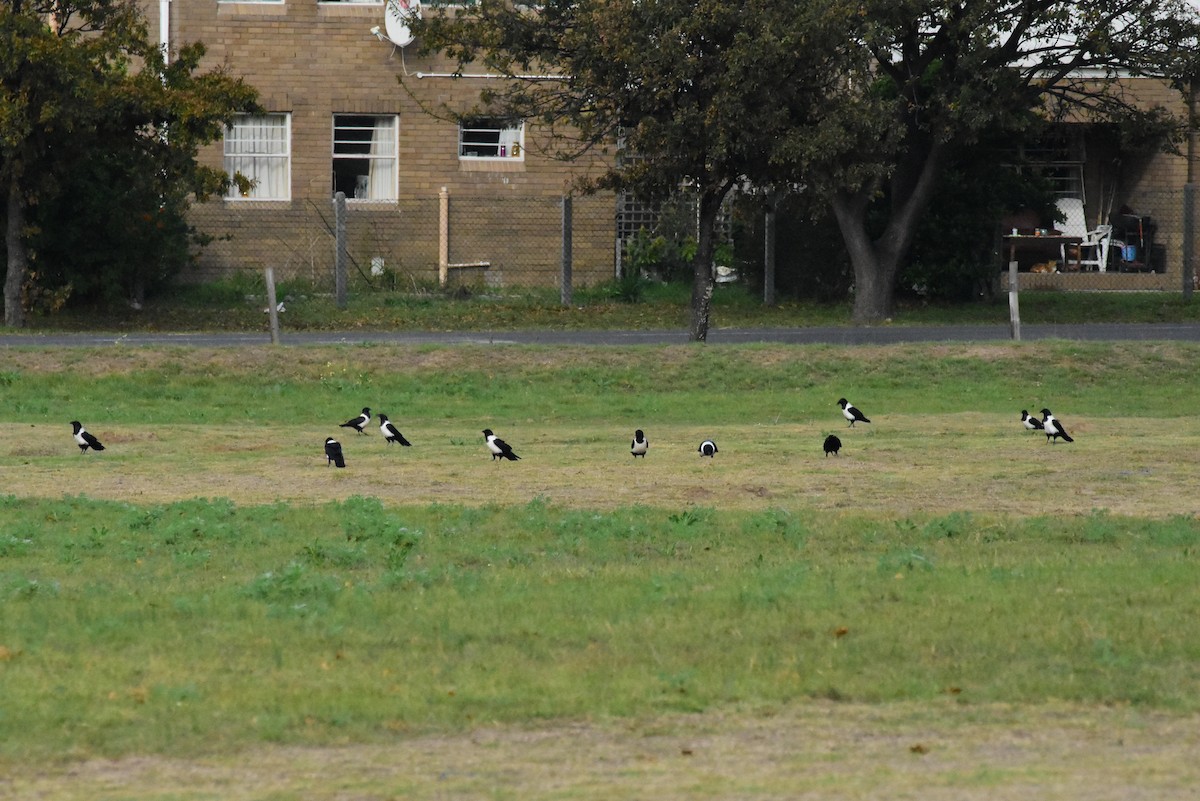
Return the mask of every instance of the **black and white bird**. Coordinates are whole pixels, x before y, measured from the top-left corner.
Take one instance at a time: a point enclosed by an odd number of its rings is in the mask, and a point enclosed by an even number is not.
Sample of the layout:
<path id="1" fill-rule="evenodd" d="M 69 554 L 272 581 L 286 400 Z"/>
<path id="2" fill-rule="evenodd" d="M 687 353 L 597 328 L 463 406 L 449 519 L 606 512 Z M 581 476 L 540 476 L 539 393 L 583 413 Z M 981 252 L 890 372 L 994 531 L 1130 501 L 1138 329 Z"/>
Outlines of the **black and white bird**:
<path id="1" fill-rule="evenodd" d="M 1021 410 L 1021 421 L 1024 427 L 1030 431 L 1043 430 L 1043 422 L 1034 416 L 1029 414 L 1027 410 Z"/>
<path id="2" fill-rule="evenodd" d="M 79 421 L 72 421 L 73 435 L 76 444 L 80 447 L 81 453 L 85 453 L 90 448 L 96 451 L 106 450 L 96 437 L 86 431 Z"/>
<path id="3" fill-rule="evenodd" d="M 871 422 L 861 411 L 851 404 L 844 398 L 837 400 L 838 405 L 841 407 L 843 416 L 849 421 L 849 426 L 853 427 L 856 422 L 870 423 Z"/>
<path id="4" fill-rule="evenodd" d="M 1073 442 L 1073 438 L 1068 434 L 1063 425 L 1047 408 L 1040 411 L 1043 416 L 1041 423 L 1043 430 L 1047 437 L 1048 442 L 1052 441 L 1056 443 L 1060 437 L 1066 442 Z"/>
<path id="5" fill-rule="evenodd" d="M 712 457 L 719 451 L 714 441 L 710 439 L 707 439 L 702 442 L 698 448 L 698 453 L 703 457 Z"/>
<path id="6" fill-rule="evenodd" d="M 345 468 L 345 463 L 344 456 L 341 444 L 335 438 L 329 437 L 325 440 L 324 447 L 325 453 L 327 460 L 327 466 L 331 464 L 339 468 Z"/>
<path id="7" fill-rule="evenodd" d="M 833 455 L 838 456 L 842 444 L 839 438 L 835 435 L 830 434 L 826 437 L 823 444 L 824 453 L 826 457 L 832 453 Z"/>
<path id="8" fill-rule="evenodd" d="M 379 414 L 381 432 L 385 439 L 388 445 L 398 443 L 403 446 L 411 446 L 411 444 L 389 420 L 387 416 L 383 414 Z"/>
<path id="9" fill-rule="evenodd" d="M 342 424 L 338 427 L 354 428 L 359 434 L 365 434 L 364 429 L 371 419 L 371 413 L 369 408 L 364 407 L 360 415 Z"/>
<path id="10" fill-rule="evenodd" d="M 507 459 L 513 461 L 519 460 L 521 458 L 514 453 L 510 445 L 497 437 L 491 429 L 484 429 L 482 432 L 485 438 L 486 445 L 492 456 L 493 462 L 498 458 L 502 461 Z"/>
<path id="11" fill-rule="evenodd" d="M 640 456 L 644 458 L 648 450 L 649 444 L 642 430 L 638 428 L 635 432 L 630 448 L 632 456 L 636 458 Z"/>

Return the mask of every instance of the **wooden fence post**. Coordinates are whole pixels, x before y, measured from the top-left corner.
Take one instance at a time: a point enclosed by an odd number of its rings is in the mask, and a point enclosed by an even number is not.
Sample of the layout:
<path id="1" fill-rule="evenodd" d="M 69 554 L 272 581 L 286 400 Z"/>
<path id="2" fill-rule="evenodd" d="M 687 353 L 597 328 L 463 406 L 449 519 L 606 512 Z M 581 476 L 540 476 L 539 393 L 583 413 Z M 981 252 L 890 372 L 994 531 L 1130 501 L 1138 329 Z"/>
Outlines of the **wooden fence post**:
<path id="1" fill-rule="evenodd" d="M 273 268 L 269 266 L 265 268 L 265 283 L 270 329 L 271 343 L 275 345 L 280 344 L 279 321 L 276 294 L 276 290 L 273 272 Z"/>

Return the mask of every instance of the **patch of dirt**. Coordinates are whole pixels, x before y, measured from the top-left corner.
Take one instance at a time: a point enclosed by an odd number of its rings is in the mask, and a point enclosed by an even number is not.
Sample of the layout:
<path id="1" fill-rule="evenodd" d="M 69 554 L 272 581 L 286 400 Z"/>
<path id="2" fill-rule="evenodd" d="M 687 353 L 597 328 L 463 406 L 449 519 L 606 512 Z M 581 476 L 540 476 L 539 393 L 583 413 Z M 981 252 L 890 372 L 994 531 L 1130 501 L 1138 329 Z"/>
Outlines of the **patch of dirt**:
<path id="1" fill-rule="evenodd" d="M 901 799 L 928 801 L 1134 801 L 1193 797 L 1200 778 L 1200 719 L 1119 708 L 970 706 L 948 703 L 878 706 L 815 701 L 769 711 L 726 711 L 648 719 L 553 723 L 537 726 L 486 726 L 458 733 L 407 734 L 401 722 L 391 742 L 320 747 L 255 747 L 230 754 L 189 759 L 145 755 L 51 765 L 12 765 L 0 787 L 0 799 L 56 801 L 112 801 L 135 798 L 242 801 L 270 798 L 302 798 L 306 801 L 357 801 L 519 798 L 528 801 L 570 798 L 581 801 L 743 799 L 791 801 Z"/>

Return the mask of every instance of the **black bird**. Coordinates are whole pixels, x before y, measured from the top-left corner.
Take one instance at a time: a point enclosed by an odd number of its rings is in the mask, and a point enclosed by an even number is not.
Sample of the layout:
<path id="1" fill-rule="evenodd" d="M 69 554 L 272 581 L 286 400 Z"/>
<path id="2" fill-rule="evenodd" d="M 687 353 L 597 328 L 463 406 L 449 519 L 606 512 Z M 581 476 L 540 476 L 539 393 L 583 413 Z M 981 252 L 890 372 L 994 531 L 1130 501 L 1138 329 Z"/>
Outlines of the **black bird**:
<path id="1" fill-rule="evenodd" d="M 510 445 L 505 442 L 494 435 L 493 431 L 485 428 L 482 432 L 485 437 L 485 441 L 494 461 L 498 458 L 502 461 L 506 459 L 513 461 L 521 459 L 514 453 Z"/>
<path id="2" fill-rule="evenodd" d="M 74 440 L 80 448 L 81 453 L 85 453 L 89 447 L 96 451 L 101 451 L 106 449 L 95 436 L 86 431 L 79 421 L 72 421 L 73 433 Z"/>
<path id="3" fill-rule="evenodd" d="M 1066 442 L 1073 442 L 1073 438 L 1068 434 L 1063 425 L 1047 408 L 1040 411 L 1044 415 L 1041 423 L 1048 442 L 1052 441 L 1056 443 L 1059 436 Z"/>
<path id="4" fill-rule="evenodd" d="M 411 444 L 388 419 L 385 414 L 379 414 L 380 424 L 380 429 L 388 445 L 398 442 L 401 446 L 411 446 Z"/>
<path id="5" fill-rule="evenodd" d="M 826 458 L 831 453 L 837 457 L 842 444 L 839 438 L 835 435 L 830 434 L 824 441 L 823 447 Z"/>
<path id="6" fill-rule="evenodd" d="M 698 451 L 701 456 L 713 457 L 718 451 L 718 449 L 714 441 L 710 439 L 706 439 L 699 446 Z"/>
<path id="7" fill-rule="evenodd" d="M 371 419 L 370 408 L 364 407 L 360 415 L 340 425 L 339 427 L 353 428 L 360 434 L 365 434 L 364 429 Z"/>
<path id="8" fill-rule="evenodd" d="M 648 450 L 649 444 L 642 429 L 636 430 L 630 447 L 632 456 L 636 458 L 640 456 L 644 458 Z"/>
<path id="9" fill-rule="evenodd" d="M 341 444 L 335 438 L 330 437 L 325 440 L 324 448 L 327 459 L 327 466 L 332 464 L 339 468 L 345 468 L 345 462 Z"/>
<path id="10" fill-rule="evenodd" d="M 860 422 L 869 423 L 871 422 L 861 411 L 851 404 L 844 398 L 837 401 L 842 410 L 843 415 L 849 422 L 850 427 L 854 426 L 855 422 Z"/>
<path id="11" fill-rule="evenodd" d="M 1024 427 L 1030 431 L 1041 430 L 1043 429 L 1043 425 L 1042 421 L 1028 413 L 1027 410 L 1021 410 L 1021 420 Z"/>

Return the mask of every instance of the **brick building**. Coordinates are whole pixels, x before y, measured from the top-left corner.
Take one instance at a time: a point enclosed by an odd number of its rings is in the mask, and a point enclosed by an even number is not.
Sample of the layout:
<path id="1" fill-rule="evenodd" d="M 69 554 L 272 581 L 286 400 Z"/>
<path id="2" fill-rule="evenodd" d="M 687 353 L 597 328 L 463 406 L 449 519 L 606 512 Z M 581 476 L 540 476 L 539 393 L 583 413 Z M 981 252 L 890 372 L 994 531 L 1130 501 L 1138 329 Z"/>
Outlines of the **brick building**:
<path id="1" fill-rule="evenodd" d="M 480 116 L 461 125 L 445 112 L 471 112 L 488 77 L 480 74 L 451 78 L 452 63 L 440 56 L 420 57 L 389 22 L 390 4 L 376 0 L 144 0 L 148 17 L 168 47 L 196 39 L 208 46 L 207 66 L 224 65 L 258 89 L 265 114 L 239 119 L 223 142 L 203 153 L 205 160 L 256 179 L 251 191 L 196 207 L 193 219 L 198 228 L 217 237 L 203 252 L 195 279 L 272 266 L 281 278 L 303 277 L 318 285 L 332 279 L 334 192 L 347 196 L 346 227 L 350 256 L 360 274 L 381 269 L 400 285 L 435 282 L 444 275 L 465 276 L 494 285 L 556 285 L 562 253 L 562 201 L 575 178 L 597 168 L 596 162 L 564 162 L 553 159 L 536 124 Z M 1024 285 L 1092 289 L 1178 289 L 1186 253 L 1188 159 L 1186 154 L 1130 157 L 1119 150 L 1114 131 L 1101 126 L 1067 123 L 1040 153 L 1022 154 L 1051 176 L 1061 196 L 1081 200 L 1089 228 L 1123 210 L 1140 226 L 1137 259 L 1126 262 L 1115 249 L 1104 272 L 1033 274 Z M 573 198 L 572 258 L 576 283 L 589 285 L 611 278 L 617 268 L 618 236 L 630 235 L 646 211 L 604 194 Z M 1137 78 L 1123 87 L 1145 105 L 1184 111 L 1184 99 L 1165 83 Z M 1132 241 L 1131 230 L 1116 234 Z"/>
<path id="2" fill-rule="evenodd" d="M 1191 175 L 1188 164 L 1195 159 L 1194 140 L 1180 143 L 1179 153 L 1151 152 L 1131 153 L 1122 149 L 1114 126 L 1069 122 L 1059 125 L 1041 152 L 1024 154 L 1030 161 L 1039 162 L 1058 196 L 1082 202 L 1087 228 L 1113 224 L 1110 253 L 1103 274 L 1094 264 L 1091 271 L 1046 274 L 1034 273 L 1022 279 L 1022 287 L 1135 290 L 1140 289 L 1180 290 L 1185 262 L 1194 259 L 1194 245 L 1185 240 L 1185 231 L 1194 227 L 1196 211 L 1187 187 Z M 1126 78 L 1116 89 L 1143 108 L 1164 108 L 1187 119 L 1187 97 L 1164 81 L 1145 78 Z"/>
<path id="3" fill-rule="evenodd" d="M 344 192 L 350 257 L 359 272 L 387 269 L 403 283 L 436 281 L 448 262 L 450 275 L 469 274 L 493 284 L 556 285 L 562 254 L 562 200 L 574 178 L 597 166 L 593 161 L 566 163 L 551 158 L 535 124 L 479 117 L 461 125 L 442 111 L 467 113 L 477 105 L 486 77 L 451 78 L 453 64 L 440 57 L 417 58 L 414 46 L 396 44 L 397 20 L 384 2 L 305 0 L 146 0 L 146 14 L 169 51 L 184 41 L 201 41 L 207 46 L 206 67 L 222 65 L 257 89 L 264 114 L 239 117 L 224 140 L 202 154 L 203 159 L 254 179 L 252 189 L 195 207 L 193 222 L 216 239 L 202 252 L 196 279 L 271 266 L 281 278 L 302 277 L 321 285 L 333 273 L 334 192 Z M 611 194 L 573 197 L 572 261 L 576 283 L 593 283 L 613 277 L 617 201 Z"/>

